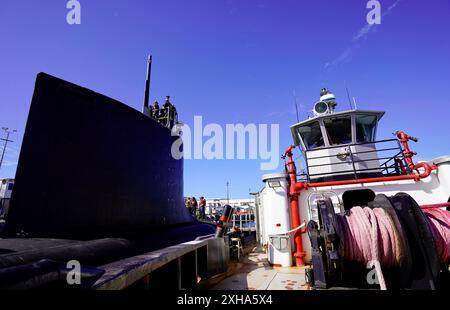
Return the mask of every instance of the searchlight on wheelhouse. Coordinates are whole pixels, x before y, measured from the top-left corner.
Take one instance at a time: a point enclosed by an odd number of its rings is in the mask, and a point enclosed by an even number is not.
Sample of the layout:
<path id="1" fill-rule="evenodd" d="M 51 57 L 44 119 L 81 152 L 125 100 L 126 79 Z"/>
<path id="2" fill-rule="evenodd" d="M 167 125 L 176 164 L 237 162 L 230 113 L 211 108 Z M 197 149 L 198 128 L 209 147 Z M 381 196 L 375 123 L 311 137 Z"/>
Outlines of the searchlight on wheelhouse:
<path id="1" fill-rule="evenodd" d="M 329 114 L 333 113 L 337 105 L 335 95 L 325 88 L 324 87 L 321 91 L 320 96 L 320 101 L 315 104 L 314 107 L 313 111 L 315 116 L 321 116 L 319 115 Z"/>

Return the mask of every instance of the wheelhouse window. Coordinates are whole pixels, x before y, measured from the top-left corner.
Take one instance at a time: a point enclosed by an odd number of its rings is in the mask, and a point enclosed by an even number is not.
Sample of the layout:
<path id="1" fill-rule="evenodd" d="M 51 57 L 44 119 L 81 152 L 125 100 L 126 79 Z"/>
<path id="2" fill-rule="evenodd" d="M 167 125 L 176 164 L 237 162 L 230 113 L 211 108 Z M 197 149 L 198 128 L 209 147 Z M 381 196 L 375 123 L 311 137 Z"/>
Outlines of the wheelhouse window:
<path id="1" fill-rule="evenodd" d="M 377 122 L 377 116 L 373 115 L 356 115 L 356 138 L 357 142 L 361 143 L 362 142 L 373 142 L 375 139 L 375 130 Z"/>
<path id="2" fill-rule="evenodd" d="M 313 149 L 319 147 L 324 146 L 324 141 L 319 122 L 314 122 L 310 124 L 310 125 L 298 127 L 297 132 L 304 144 L 307 150 Z"/>
<path id="3" fill-rule="evenodd" d="M 351 116 L 345 116 L 343 117 L 328 118 L 323 120 L 328 137 L 330 146 L 331 145 L 349 144 L 352 143 L 351 122 Z"/>

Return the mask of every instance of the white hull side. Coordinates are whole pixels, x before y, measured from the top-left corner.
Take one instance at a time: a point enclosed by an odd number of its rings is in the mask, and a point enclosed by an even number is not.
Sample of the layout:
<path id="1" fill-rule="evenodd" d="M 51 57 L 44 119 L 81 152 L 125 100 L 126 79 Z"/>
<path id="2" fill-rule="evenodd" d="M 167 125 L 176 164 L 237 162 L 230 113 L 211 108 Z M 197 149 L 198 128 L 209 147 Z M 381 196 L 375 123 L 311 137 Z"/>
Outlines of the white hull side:
<path id="1" fill-rule="evenodd" d="M 443 203 L 448 202 L 450 198 L 450 160 L 438 164 L 439 168 L 437 172 L 433 171 L 431 175 L 427 178 L 417 182 L 413 180 L 374 183 L 353 185 L 335 186 L 316 188 L 311 188 L 301 191 L 299 198 L 300 208 L 300 214 L 301 220 L 307 222 L 311 219 L 309 210 L 308 201 L 311 195 L 323 193 L 332 192 L 338 196 L 343 208 L 342 199 L 342 194 L 346 191 L 360 189 L 370 189 L 376 194 L 384 194 L 388 196 L 392 196 L 400 192 L 405 192 L 414 198 L 419 205 Z M 306 261 L 311 261 L 311 245 L 307 234 L 303 234 L 302 238 L 303 242 L 303 247 L 306 254 Z"/>

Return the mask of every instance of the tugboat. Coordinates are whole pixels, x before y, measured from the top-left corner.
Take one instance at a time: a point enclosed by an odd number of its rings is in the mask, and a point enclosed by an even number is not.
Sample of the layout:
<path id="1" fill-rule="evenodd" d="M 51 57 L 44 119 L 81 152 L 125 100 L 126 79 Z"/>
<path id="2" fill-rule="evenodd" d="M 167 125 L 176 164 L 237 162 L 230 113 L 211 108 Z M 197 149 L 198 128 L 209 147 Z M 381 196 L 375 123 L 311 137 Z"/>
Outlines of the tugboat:
<path id="1" fill-rule="evenodd" d="M 385 112 L 355 109 L 341 112 L 336 111 L 336 96 L 327 89 L 322 89 L 319 101 L 314 104 L 313 117 L 290 126 L 294 144 L 289 146 L 282 157 L 285 161 L 285 173 L 264 175 L 265 188 L 257 195 L 259 239 L 267 249 L 269 263 L 276 266 L 304 266 L 311 263 L 312 267 L 307 274 L 311 283 L 316 287 L 345 286 L 365 287 L 368 270 L 375 266 L 375 281 L 381 288 L 430 289 L 442 287 L 448 274 L 450 239 L 450 213 L 444 209 L 450 207 L 450 156 L 443 156 L 427 162 L 414 162 L 413 157 L 417 154 L 410 149 L 410 141 L 418 142 L 417 138 L 400 131 L 395 132 L 393 139 L 377 140 L 377 127 Z M 305 169 L 298 174 L 293 155 L 294 148 L 299 148 L 304 159 Z"/>

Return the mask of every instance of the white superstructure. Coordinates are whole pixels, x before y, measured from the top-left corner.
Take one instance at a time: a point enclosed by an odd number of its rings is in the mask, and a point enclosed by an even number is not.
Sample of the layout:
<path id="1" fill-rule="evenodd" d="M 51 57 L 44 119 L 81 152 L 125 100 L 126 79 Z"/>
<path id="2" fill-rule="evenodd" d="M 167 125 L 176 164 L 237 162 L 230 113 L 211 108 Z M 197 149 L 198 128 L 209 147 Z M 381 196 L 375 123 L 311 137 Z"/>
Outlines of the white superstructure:
<path id="1" fill-rule="evenodd" d="M 305 171 L 297 171 L 296 185 L 310 184 L 293 193 L 298 197 L 300 220 L 305 223 L 311 220 L 318 221 L 317 200 L 326 197 L 332 200 L 337 214 L 356 206 L 369 202 L 378 194 L 392 196 L 400 192 L 405 192 L 414 198 L 419 205 L 440 204 L 450 202 L 450 156 L 443 156 L 417 166 L 412 161 L 413 152 L 409 150 L 407 142 L 411 140 L 417 142 L 416 138 L 408 136 L 401 132 L 396 133 L 396 138 L 379 141 L 375 140 L 378 123 L 384 115 L 383 111 L 357 110 L 334 112 L 336 104 L 334 95 L 323 88 L 321 94 L 321 99 L 314 107 L 314 117 L 291 126 L 295 146 L 300 147 L 306 166 Z M 272 233 L 280 233 L 272 227 L 288 210 L 293 218 L 289 197 L 293 195 L 290 178 L 280 179 L 287 180 L 275 190 L 269 186 L 268 177 L 264 177 L 265 187 L 255 198 L 260 221 L 258 226 L 261 244 L 268 246 L 269 241 L 267 236 Z M 311 257 L 311 246 L 308 234 L 302 234 L 303 247 L 307 263 Z M 413 179 L 430 167 L 430 174 L 420 178 Z M 287 227 L 283 227 L 284 231 L 293 230 L 292 221 L 289 221 Z"/>

